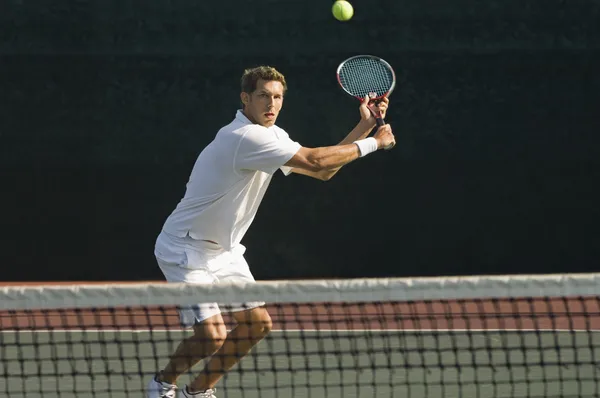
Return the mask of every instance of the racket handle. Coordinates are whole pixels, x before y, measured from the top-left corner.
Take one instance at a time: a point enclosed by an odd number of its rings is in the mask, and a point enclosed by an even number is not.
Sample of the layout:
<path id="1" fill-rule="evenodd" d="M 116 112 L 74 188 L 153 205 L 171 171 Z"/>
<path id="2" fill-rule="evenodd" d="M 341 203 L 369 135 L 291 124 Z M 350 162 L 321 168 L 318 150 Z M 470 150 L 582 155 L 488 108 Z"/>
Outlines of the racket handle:
<path id="1" fill-rule="evenodd" d="M 385 123 L 385 122 L 382 117 L 377 117 L 375 118 L 376 122 L 376 125 L 371 131 L 369 134 L 369 135 L 373 135 L 378 129 L 380 127 L 384 125 Z"/>
<path id="2" fill-rule="evenodd" d="M 385 125 L 385 123 L 384 119 L 380 117 L 375 117 L 377 125 L 372 129 L 369 135 L 371 135 L 375 133 L 378 129 L 380 127 L 384 125 Z M 384 146 L 384 150 L 388 150 L 393 148 L 395 146 L 395 142 L 391 144 L 385 147 Z"/>

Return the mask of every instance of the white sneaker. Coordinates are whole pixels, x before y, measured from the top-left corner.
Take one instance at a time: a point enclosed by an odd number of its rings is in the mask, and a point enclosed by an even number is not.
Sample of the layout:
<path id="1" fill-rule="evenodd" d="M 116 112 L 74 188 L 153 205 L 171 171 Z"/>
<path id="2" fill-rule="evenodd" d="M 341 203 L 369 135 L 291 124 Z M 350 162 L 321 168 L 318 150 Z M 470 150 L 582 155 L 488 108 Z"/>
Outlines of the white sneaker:
<path id="1" fill-rule="evenodd" d="M 176 398 L 177 391 L 178 389 L 176 385 L 161 382 L 157 380 L 155 374 L 147 385 L 146 398 Z"/>
<path id="2" fill-rule="evenodd" d="M 179 390 L 179 398 L 215 398 L 217 397 L 213 394 L 216 392 L 216 389 L 208 389 L 203 392 L 191 393 L 188 392 L 187 387 L 186 385 L 185 387 Z"/>

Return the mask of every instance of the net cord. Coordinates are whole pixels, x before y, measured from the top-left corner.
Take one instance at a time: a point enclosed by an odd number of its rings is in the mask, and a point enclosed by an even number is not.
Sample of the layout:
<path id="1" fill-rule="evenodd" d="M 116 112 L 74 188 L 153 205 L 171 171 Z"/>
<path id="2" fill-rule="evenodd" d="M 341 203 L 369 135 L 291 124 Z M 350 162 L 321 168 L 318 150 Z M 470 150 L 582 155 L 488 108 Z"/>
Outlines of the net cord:
<path id="1" fill-rule="evenodd" d="M 165 306 L 192 305 L 202 302 L 233 303 L 239 302 L 262 301 L 269 303 L 368 302 L 492 298 L 581 296 L 596 295 L 600 292 L 600 273 L 579 274 L 476 276 L 403 278 L 372 278 L 337 280 L 307 280 L 261 281 L 255 283 L 198 285 L 156 282 L 146 283 L 113 283 L 62 285 L 8 286 L 0 288 L 0 310 L 52 309 L 69 308 L 106 308 L 130 306 Z"/>

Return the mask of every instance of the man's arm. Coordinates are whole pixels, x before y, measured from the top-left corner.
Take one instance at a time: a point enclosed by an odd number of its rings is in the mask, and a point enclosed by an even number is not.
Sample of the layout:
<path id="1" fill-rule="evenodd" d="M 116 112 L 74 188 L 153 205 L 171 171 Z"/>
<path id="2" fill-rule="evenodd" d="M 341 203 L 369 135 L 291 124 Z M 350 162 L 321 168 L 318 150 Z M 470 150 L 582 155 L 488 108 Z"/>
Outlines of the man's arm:
<path id="1" fill-rule="evenodd" d="M 360 122 L 357 125 L 345 138 L 334 147 L 347 145 L 359 140 L 366 138 L 371 131 L 376 126 L 375 120 L 368 108 L 369 101 L 366 97 L 359 107 L 361 118 Z M 292 169 L 292 172 L 305 175 L 325 181 L 330 179 L 340 170 L 342 166 L 336 167 L 338 168 L 316 171 L 304 168 L 296 167 Z M 382 117 L 385 117 L 387 109 L 389 105 L 389 98 L 385 97 L 378 105 Z"/>
<path id="2" fill-rule="evenodd" d="M 359 148 L 353 144 L 355 141 L 366 138 L 376 124 L 366 122 L 361 120 L 349 134 L 341 141 L 337 145 L 324 148 L 334 148 L 351 145 L 355 148 Z M 314 178 L 324 181 L 331 179 L 341 168 L 342 166 L 336 167 L 338 168 L 315 171 L 303 168 L 295 167 L 292 170 L 293 173 L 305 175 Z"/>
<path id="3" fill-rule="evenodd" d="M 326 181 L 328 176 L 332 175 L 343 166 L 355 160 L 360 157 L 365 156 L 381 148 L 384 148 L 394 142 L 394 137 L 390 125 L 385 125 L 379 128 L 374 136 L 359 140 L 349 144 L 331 146 L 314 148 L 301 147 L 296 153 L 285 165 L 292 168 L 310 172 L 312 174 L 306 174 Z"/>

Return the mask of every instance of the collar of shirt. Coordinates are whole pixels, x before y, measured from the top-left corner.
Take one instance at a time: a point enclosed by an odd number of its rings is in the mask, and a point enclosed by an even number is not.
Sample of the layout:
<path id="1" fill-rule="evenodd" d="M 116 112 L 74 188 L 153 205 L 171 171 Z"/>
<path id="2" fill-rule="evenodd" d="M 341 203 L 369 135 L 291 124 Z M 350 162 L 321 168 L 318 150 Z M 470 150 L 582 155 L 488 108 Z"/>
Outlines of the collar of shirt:
<path id="1" fill-rule="evenodd" d="M 239 121 L 245 124 L 253 124 L 244 114 L 242 110 L 243 109 L 238 109 L 236 113 L 236 114 L 235 118 Z"/>

